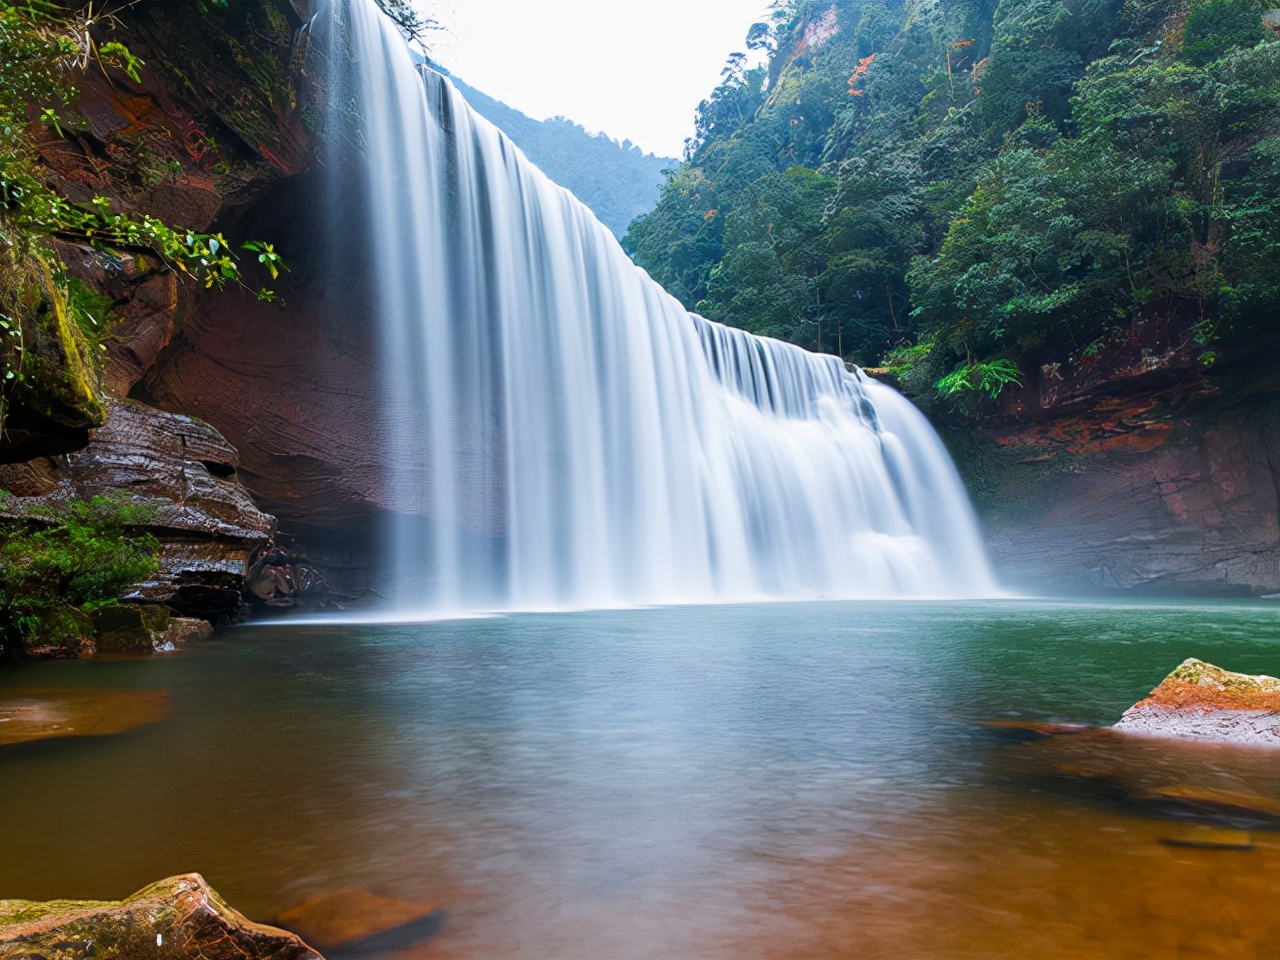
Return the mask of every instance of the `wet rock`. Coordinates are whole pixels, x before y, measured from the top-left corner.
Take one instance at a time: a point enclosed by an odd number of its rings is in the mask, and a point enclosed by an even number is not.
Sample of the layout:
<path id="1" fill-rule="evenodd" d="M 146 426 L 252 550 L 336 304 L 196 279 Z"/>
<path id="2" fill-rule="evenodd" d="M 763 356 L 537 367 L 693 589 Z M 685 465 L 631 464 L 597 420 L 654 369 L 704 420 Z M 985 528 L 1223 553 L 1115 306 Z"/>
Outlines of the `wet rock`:
<path id="1" fill-rule="evenodd" d="M 1032 740 L 1048 737 L 1060 736 L 1084 732 L 1092 728 L 1082 724 L 1008 720 L 983 721 L 980 725 L 985 728 L 996 732 L 1004 738 L 1015 741 Z"/>
<path id="2" fill-rule="evenodd" d="M 55 958 L 59 960 L 277 960 L 322 960 L 319 954 L 293 933 L 249 921 L 223 901 L 197 873 L 164 879 L 121 901 L 50 901 L 0 900 L 0 960 Z"/>
<path id="3" fill-rule="evenodd" d="M 1232 672 L 1194 658 L 1188 658 L 1162 681 L 1146 698 L 1126 711 L 1112 729 L 1122 732 L 1149 736 L 1280 747 L 1280 679 L 1264 675 L 1252 676 Z"/>
<path id="4" fill-rule="evenodd" d="M 429 938 L 439 931 L 444 915 L 434 905 L 408 902 L 379 896 L 358 887 L 318 893 L 275 917 L 273 923 L 298 934 L 324 951 L 332 958 L 381 955 L 385 951 L 399 950 Z"/>
<path id="5" fill-rule="evenodd" d="M 258 555 L 250 567 L 246 582 L 246 592 L 251 602 L 279 609 L 290 609 L 298 606 L 323 608 L 329 605 L 329 589 L 323 573 L 308 561 L 305 555 L 291 552 L 282 547 L 272 547 Z"/>
<path id="6" fill-rule="evenodd" d="M 64 689 L 49 688 L 9 692 L 0 691 L 0 745 L 57 737 L 110 735 L 167 718 L 172 710 L 168 691 L 162 690 Z"/>
<path id="7" fill-rule="evenodd" d="M 163 652 L 183 647 L 190 642 L 203 640 L 212 635 L 213 627 L 208 621 L 197 618 L 176 617 L 170 619 L 168 627 L 162 635 L 156 639 L 155 650 Z"/>
<path id="8" fill-rule="evenodd" d="M 168 629 L 170 620 L 168 608 L 159 605 L 145 604 L 118 604 L 97 609 L 92 616 L 98 651 L 106 653 L 150 653 L 155 649 L 159 640 Z"/>

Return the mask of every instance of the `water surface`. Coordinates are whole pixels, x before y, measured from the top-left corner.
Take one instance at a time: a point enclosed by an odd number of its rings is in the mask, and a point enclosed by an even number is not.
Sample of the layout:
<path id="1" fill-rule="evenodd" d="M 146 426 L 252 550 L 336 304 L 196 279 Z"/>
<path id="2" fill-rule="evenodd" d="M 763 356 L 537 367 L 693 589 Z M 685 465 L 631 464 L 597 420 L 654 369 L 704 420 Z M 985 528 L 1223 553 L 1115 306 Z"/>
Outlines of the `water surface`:
<path id="1" fill-rule="evenodd" d="M 1158 812 L 1020 773 L 1022 753 L 977 722 L 997 718 L 1111 723 L 1187 655 L 1246 672 L 1280 673 L 1278 608 L 1262 604 L 1114 607 L 1022 602 L 804 603 L 530 615 L 415 625 L 263 625 L 220 630 L 211 641 L 174 656 L 132 661 L 33 664 L 3 668 L 0 685 L 172 689 L 172 718 L 116 736 L 11 745 L 0 755 L 0 897 L 120 897 L 162 876 L 196 870 L 246 915 L 266 918 L 321 890 L 357 886 L 400 899 L 439 902 L 449 913 L 443 933 L 408 957 L 1276 957 L 1280 946 L 1280 834 L 1249 822 L 1252 851 L 1188 850 L 1160 842 L 1186 825 Z M 1276 753 L 1208 749 L 1189 761 L 1239 789 L 1280 798 Z"/>

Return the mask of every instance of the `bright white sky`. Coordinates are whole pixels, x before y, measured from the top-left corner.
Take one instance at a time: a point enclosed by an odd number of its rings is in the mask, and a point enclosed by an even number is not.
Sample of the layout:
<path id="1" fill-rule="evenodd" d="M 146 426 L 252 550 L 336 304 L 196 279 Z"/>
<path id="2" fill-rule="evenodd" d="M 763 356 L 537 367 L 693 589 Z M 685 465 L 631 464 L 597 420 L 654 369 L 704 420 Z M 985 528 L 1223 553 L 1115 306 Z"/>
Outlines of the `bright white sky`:
<path id="1" fill-rule="evenodd" d="M 430 55 L 467 83 L 537 119 L 559 115 L 620 140 L 629 139 L 647 152 L 679 158 L 685 138 L 692 135 L 695 106 L 720 82 L 720 72 L 730 52 L 745 51 L 744 37 L 752 23 L 766 14 L 769 0 L 416 0 L 420 9 L 450 29 L 429 34 Z"/>

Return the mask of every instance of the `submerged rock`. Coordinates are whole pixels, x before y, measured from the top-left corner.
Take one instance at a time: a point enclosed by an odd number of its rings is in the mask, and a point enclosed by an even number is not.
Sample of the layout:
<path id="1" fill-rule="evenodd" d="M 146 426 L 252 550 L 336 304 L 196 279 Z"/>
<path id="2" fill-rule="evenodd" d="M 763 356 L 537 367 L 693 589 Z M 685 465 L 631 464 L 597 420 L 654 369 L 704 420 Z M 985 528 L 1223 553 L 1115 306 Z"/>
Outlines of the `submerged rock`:
<path id="1" fill-rule="evenodd" d="M 56 957 L 63 960 L 191 960 L 324 960 L 296 934 L 250 921 L 224 902 L 199 874 L 187 874 L 158 881 L 122 901 L 52 901 L 0 900 L 0 960 L 30 960 Z"/>
<path id="2" fill-rule="evenodd" d="M 1246 851 L 1255 849 L 1255 843 L 1248 831 L 1217 828 L 1203 825 L 1195 825 L 1161 838 L 1161 842 L 1167 845 L 1199 849 L 1222 850 L 1239 850 Z"/>
<path id="3" fill-rule="evenodd" d="M 433 937 L 443 924 L 443 913 L 433 905 L 409 902 L 378 896 L 364 889 L 350 888 L 315 894 L 296 906 L 279 914 L 273 922 L 300 935 L 333 957 L 380 956 L 387 952 L 399 950 Z"/>
<path id="4" fill-rule="evenodd" d="M 1195 658 L 1188 658 L 1162 681 L 1147 697 L 1126 711 L 1112 729 L 1125 733 L 1205 741 L 1280 747 L 1280 679 L 1264 675 L 1252 676 L 1229 671 Z"/>
<path id="5" fill-rule="evenodd" d="M 62 689 L 50 688 L 28 690 L 17 693 L 0 692 L 0 746 L 27 741 L 56 737 L 109 735 L 167 718 L 172 710 L 168 691 L 162 690 Z"/>
<path id="6" fill-rule="evenodd" d="M 1134 736 L 1108 728 L 1073 731 L 1067 730 L 1009 744 L 991 757 L 994 775 L 1026 788 L 1122 805 L 1139 813 L 1238 828 L 1255 827 L 1273 829 L 1280 825 L 1280 771 L 1253 746 L 1152 736 Z"/>

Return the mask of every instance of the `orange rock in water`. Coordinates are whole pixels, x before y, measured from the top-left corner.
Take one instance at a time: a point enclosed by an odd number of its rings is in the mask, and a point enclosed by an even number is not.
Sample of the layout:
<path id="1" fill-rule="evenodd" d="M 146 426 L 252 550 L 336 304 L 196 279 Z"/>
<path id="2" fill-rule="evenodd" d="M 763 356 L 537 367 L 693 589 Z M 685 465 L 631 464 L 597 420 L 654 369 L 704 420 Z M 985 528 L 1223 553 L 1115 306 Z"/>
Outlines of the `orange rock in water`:
<path id="1" fill-rule="evenodd" d="M 167 690 L 74 689 L 48 688 L 27 690 L 16 693 L 0 694 L 0 745 L 54 737 L 109 735 L 167 718 L 172 710 Z"/>
<path id="2" fill-rule="evenodd" d="M 1112 729 L 1120 732 L 1162 737 L 1280 747 L 1280 679 L 1263 675 L 1253 676 L 1232 672 L 1194 658 L 1188 658 L 1162 681 L 1147 697 L 1126 711 Z"/>
<path id="3" fill-rule="evenodd" d="M 299 935 L 322 950 L 366 945 L 372 947 L 385 940 L 385 949 L 394 949 L 427 939 L 438 930 L 443 921 L 442 913 L 433 905 L 409 902 L 378 896 L 364 889 L 347 888 L 313 895 L 298 905 L 279 914 L 273 922 Z"/>

